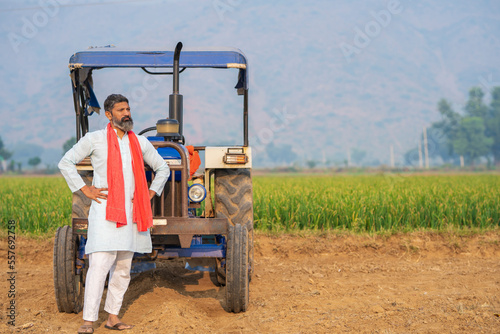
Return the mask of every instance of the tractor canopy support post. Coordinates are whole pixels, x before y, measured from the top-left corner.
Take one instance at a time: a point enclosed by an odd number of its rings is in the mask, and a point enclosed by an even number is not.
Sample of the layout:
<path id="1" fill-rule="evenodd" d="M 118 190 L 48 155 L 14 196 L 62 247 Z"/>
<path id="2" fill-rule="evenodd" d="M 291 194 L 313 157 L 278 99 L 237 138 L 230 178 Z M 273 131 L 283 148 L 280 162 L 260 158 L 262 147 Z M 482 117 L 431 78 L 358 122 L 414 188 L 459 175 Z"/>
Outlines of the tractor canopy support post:
<path id="1" fill-rule="evenodd" d="M 249 145 L 248 138 L 248 91 L 249 90 L 245 89 L 244 94 L 244 103 L 243 122 L 244 142 L 243 146 L 247 147 Z"/>
<path id="2" fill-rule="evenodd" d="M 75 87 L 73 95 L 74 102 L 76 115 L 76 126 L 77 134 L 76 132 L 77 137 L 77 141 L 79 141 L 82 136 L 81 129 L 81 118 L 80 116 L 82 111 L 81 111 L 79 99 L 80 93 L 81 88 L 79 82 L 79 73 L 80 72 L 76 71 L 75 76 L 76 87 Z"/>

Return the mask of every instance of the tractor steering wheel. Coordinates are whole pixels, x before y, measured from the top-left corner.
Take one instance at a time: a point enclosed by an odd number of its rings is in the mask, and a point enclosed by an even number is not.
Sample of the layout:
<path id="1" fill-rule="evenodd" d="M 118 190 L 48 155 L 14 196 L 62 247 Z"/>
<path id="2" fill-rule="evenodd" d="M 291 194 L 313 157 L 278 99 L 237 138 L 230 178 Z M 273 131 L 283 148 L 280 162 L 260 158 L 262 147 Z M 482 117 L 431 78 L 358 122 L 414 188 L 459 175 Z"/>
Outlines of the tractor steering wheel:
<path id="1" fill-rule="evenodd" d="M 151 131 L 156 130 L 156 126 L 152 127 L 150 127 L 143 130 L 138 133 L 138 135 L 142 135 L 143 134 Z"/>
<path id="2" fill-rule="evenodd" d="M 143 134 L 151 131 L 156 130 L 156 126 L 152 127 L 150 127 L 143 130 L 138 133 L 138 135 L 142 135 Z M 185 138 L 182 134 L 180 141 L 182 145 L 185 145 Z"/>

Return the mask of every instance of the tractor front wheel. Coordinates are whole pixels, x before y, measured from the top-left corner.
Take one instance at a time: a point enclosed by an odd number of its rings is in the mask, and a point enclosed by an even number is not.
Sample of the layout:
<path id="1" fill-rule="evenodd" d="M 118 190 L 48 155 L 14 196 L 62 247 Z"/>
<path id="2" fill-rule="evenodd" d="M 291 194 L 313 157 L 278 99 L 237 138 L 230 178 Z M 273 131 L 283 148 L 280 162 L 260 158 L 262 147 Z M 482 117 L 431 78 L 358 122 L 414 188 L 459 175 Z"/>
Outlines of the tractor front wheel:
<path id="1" fill-rule="evenodd" d="M 53 275 L 56 300 L 59 312 L 73 313 L 78 313 L 82 310 L 83 304 L 83 280 L 82 275 L 76 275 L 76 263 L 78 247 L 78 238 L 74 236 L 71 226 L 64 226 L 58 228 L 55 236 L 53 262 Z"/>
<path id="2" fill-rule="evenodd" d="M 249 253 L 249 246 L 248 231 L 246 227 L 240 224 L 229 226 L 229 231 L 227 240 L 226 261 L 226 305 L 229 312 L 239 313 L 247 310 L 249 302 Z"/>
<path id="3" fill-rule="evenodd" d="M 250 169 L 219 169 L 215 171 L 215 206 L 216 216 L 228 218 L 231 225 L 242 224 L 248 231 L 248 239 L 250 278 L 253 273 L 254 269 L 253 222 L 253 194 L 251 174 Z"/>

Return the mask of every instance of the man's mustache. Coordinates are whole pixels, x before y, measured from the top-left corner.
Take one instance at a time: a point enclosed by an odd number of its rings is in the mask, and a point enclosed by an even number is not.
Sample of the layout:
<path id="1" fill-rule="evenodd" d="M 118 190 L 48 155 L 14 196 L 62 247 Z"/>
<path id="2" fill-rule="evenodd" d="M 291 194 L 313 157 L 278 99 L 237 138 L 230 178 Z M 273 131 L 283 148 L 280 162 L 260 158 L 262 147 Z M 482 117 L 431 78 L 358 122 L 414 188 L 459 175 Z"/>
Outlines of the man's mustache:
<path id="1" fill-rule="evenodd" d="M 121 122 L 128 121 L 132 121 L 132 118 L 127 116 L 126 116 L 122 118 L 121 121 Z"/>

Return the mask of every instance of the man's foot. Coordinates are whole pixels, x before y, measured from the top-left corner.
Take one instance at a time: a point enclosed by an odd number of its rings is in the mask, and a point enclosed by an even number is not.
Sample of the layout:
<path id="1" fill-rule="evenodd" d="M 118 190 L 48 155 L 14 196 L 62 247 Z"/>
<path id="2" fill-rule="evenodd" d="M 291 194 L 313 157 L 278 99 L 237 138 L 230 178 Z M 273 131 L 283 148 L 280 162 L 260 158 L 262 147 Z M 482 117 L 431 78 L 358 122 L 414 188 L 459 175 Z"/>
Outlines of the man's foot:
<path id="1" fill-rule="evenodd" d="M 78 334 L 83 334 L 92 333 L 90 334 L 94 333 L 94 330 L 91 324 L 90 325 L 86 324 L 82 324 L 78 330 Z"/>
<path id="2" fill-rule="evenodd" d="M 133 328 L 135 326 L 124 324 L 126 323 L 122 323 L 118 316 L 110 313 L 107 320 L 105 327 L 105 328 L 113 330 L 124 330 Z"/>
<path id="3" fill-rule="evenodd" d="M 134 327 L 133 325 L 129 325 L 119 322 L 113 325 L 109 325 L 107 324 L 106 323 L 105 328 L 112 330 L 123 330 L 130 329 Z"/>

